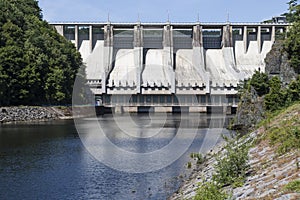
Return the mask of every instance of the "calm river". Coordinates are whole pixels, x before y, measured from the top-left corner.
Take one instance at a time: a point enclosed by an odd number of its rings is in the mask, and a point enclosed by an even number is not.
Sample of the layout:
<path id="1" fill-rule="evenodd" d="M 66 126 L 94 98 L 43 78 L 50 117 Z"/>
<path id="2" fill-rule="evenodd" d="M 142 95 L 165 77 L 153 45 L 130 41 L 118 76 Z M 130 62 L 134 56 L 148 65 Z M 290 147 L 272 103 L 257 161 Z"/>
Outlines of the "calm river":
<path id="1" fill-rule="evenodd" d="M 25 124 L 10 124 L 0 125 L 0 199 L 110 199 L 122 200 L 127 199 L 165 199 L 178 189 L 183 179 L 187 176 L 189 171 L 186 166 L 191 152 L 199 152 L 201 146 L 205 149 L 210 149 L 212 139 L 208 134 L 213 136 L 215 132 L 229 133 L 226 129 L 221 128 L 228 123 L 222 116 L 214 115 L 205 115 L 195 116 L 191 114 L 183 116 L 170 114 L 166 116 L 154 115 L 153 116 L 136 114 L 130 116 L 130 121 L 134 121 L 140 128 L 140 134 L 146 132 L 157 131 L 157 127 L 162 127 L 160 133 L 154 136 L 145 138 L 138 138 L 131 136 L 121 137 L 122 131 L 115 129 L 116 121 L 122 121 L 125 125 L 129 117 L 107 115 L 96 119 L 88 119 L 100 122 L 103 129 L 107 130 L 107 136 L 114 144 L 137 153 L 157 150 L 169 144 L 176 135 L 179 127 L 183 127 L 188 135 L 190 130 L 197 130 L 195 137 L 188 149 L 181 157 L 171 164 L 161 169 L 145 173 L 132 173 L 115 170 L 98 161 L 84 146 L 76 130 L 73 120 L 66 120 Z M 203 146 L 204 137 L 208 138 Z"/>

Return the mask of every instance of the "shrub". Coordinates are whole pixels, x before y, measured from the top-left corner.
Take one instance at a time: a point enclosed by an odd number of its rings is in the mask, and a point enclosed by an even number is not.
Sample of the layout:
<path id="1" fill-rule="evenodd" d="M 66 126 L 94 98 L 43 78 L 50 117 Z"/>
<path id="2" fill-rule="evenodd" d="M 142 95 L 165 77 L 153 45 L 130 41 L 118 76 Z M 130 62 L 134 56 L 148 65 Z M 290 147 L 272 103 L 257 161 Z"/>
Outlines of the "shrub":
<path id="1" fill-rule="evenodd" d="M 224 192 L 221 189 L 218 185 L 211 182 L 208 182 L 203 184 L 198 188 L 197 193 L 194 199 L 197 200 L 223 200 L 228 198 L 228 195 Z"/>
<path id="2" fill-rule="evenodd" d="M 202 155 L 201 153 L 191 153 L 190 156 L 192 158 L 196 158 L 197 160 L 197 164 L 202 164 L 205 160 L 205 159 Z"/>
<path id="3" fill-rule="evenodd" d="M 187 163 L 187 168 L 191 168 L 192 167 L 192 163 L 190 162 Z"/>
<path id="4" fill-rule="evenodd" d="M 247 163 L 248 159 L 248 153 L 249 145 L 245 143 L 241 144 L 239 144 L 233 140 L 228 143 L 228 144 L 225 149 L 226 151 L 225 155 L 222 157 L 217 158 L 217 164 L 215 165 L 216 173 L 217 174 L 213 175 L 213 180 L 217 182 L 220 186 L 224 186 L 231 185 L 234 187 L 241 186 L 246 176 L 246 171 L 249 167 Z"/>

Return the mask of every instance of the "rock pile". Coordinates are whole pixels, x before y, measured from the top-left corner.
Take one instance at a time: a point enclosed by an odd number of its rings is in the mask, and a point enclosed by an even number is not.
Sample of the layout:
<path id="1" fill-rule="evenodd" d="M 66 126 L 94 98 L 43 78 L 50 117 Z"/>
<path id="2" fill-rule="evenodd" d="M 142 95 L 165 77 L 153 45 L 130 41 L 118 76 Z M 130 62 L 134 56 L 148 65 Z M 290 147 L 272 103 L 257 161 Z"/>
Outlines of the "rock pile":
<path id="1" fill-rule="evenodd" d="M 51 109 L 50 109 L 43 107 L 30 107 L 27 106 L 23 107 L 0 107 L 0 123 L 12 122 L 21 121 L 37 121 L 53 119 L 58 119 L 59 117 L 57 113 Z"/>

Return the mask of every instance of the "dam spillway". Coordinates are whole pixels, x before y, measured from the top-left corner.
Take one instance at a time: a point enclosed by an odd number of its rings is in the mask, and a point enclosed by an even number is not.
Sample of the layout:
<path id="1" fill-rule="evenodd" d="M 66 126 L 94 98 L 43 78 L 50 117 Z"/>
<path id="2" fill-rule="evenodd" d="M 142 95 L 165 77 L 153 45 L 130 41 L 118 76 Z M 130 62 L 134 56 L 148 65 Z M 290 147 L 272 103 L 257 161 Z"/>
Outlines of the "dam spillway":
<path id="1" fill-rule="evenodd" d="M 289 24 L 285 23 L 166 23 L 72 23 L 65 23 L 51 23 L 59 33 L 73 42 L 80 53 L 86 66 L 87 82 L 98 104 L 105 107 L 110 107 L 125 111 L 136 112 L 142 107 L 151 108 L 158 112 L 161 110 L 170 112 L 179 106 L 187 111 L 205 112 L 212 107 L 223 107 L 226 112 L 237 106 L 237 88 L 240 81 L 251 77 L 256 70 L 265 71 L 264 59 L 277 38 L 285 34 Z"/>

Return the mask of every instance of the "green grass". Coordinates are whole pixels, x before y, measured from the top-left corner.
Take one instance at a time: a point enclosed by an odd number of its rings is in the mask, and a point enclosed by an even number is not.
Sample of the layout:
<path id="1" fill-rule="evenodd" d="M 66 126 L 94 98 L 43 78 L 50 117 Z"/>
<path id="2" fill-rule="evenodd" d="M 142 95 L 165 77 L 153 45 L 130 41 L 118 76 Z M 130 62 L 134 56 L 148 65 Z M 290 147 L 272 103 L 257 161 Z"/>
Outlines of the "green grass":
<path id="1" fill-rule="evenodd" d="M 293 192 L 300 193 L 300 180 L 294 180 L 296 181 L 292 181 L 287 184 L 284 188 L 285 191 L 288 192 Z"/>
<path id="2" fill-rule="evenodd" d="M 281 112 L 279 115 L 274 118 L 272 118 L 278 122 L 275 123 L 266 130 L 266 138 L 269 139 L 271 145 L 278 147 L 276 150 L 278 154 L 282 155 L 294 149 L 300 149 L 300 118 L 298 113 L 300 112 L 300 104 L 296 104 L 288 108 L 285 112 Z"/>

